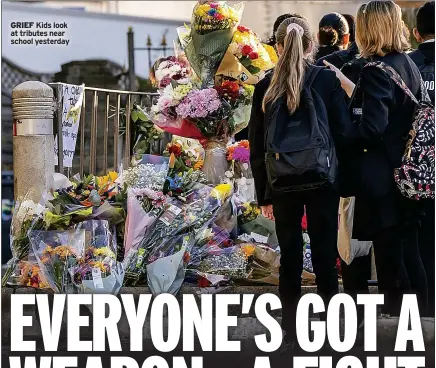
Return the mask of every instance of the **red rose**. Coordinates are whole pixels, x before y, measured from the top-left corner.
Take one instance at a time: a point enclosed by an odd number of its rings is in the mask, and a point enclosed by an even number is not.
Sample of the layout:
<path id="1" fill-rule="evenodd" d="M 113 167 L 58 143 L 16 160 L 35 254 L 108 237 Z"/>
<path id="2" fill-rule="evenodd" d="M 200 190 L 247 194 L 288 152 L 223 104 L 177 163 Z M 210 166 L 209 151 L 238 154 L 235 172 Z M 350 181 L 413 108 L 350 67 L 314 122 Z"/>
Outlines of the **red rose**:
<path id="1" fill-rule="evenodd" d="M 224 15 L 217 13 L 215 17 L 218 21 L 224 20 L 225 19 Z"/>
<path id="2" fill-rule="evenodd" d="M 181 147 L 179 145 L 175 144 L 171 144 L 168 148 L 168 152 L 171 154 L 173 154 L 177 157 L 179 157 L 181 155 L 182 151 Z"/>
<path id="3" fill-rule="evenodd" d="M 243 56 L 248 56 L 251 52 L 252 54 L 253 50 L 251 46 L 247 45 L 246 45 L 242 48 L 241 52 Z"/>
<path id="4" fill-rule="evenodd" d="M 258 53 L 253 51 L 253 52 L 250 53 L 249 56 L 250 59 L 253 60 L 257 59 L 259 57 Z"/>
<path id="5" fill-rule="evenodd" d="M 250 32 L 251 30 L 251 29 L 242 25 L 240 25 L 237 27 L 238 31 L 243 33 L 246 32 Z"/>

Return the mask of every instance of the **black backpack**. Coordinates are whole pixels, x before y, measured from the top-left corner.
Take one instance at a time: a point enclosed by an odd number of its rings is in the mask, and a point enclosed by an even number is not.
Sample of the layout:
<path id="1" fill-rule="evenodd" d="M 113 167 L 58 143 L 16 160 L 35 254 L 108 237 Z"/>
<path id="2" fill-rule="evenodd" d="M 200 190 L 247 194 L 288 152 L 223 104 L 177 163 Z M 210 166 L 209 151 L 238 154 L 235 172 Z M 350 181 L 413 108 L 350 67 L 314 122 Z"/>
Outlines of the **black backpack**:
<path id="1" fill-rule="evenodd" d="M 269 106 L 265 115 L 267 125 L 265 141 L 266 147 L 266 165 L 269 183 L 273 191 L 282 193 L 315 189 L 326 185 L 335 183 L 337 172 L 337 161 L 335 148 L 329 126 L 327 112 L 324 102 L 318 94 L 312 87 L 313 82 L 317 74 L 324 68 L 312 66 L 307 70 L 299 108 L 290 116 L 284 96 Z"/>

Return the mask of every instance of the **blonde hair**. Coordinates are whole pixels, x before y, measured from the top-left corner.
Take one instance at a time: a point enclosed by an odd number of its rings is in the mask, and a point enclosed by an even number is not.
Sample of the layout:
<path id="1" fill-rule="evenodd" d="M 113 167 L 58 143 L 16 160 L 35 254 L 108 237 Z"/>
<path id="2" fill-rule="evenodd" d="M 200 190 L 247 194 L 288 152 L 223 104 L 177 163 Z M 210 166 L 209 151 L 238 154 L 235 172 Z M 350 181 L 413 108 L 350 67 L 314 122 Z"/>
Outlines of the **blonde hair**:
<path id="1" fill-rule="evenodd" d="M 276 36 L 277 44 L 283 46 L 284 50 L 277 63 L 268 89 L 265 94 L 262 105 L 262 108 L 265 113 L 267 104 L 276 102 L 280 97 L 285 96 L 288 109 L 291 114 L 295 112 L 299 105 L 304 77 L 306 61 L 304 59 L 304 54 L 308 52 L 313 42 L 313 37 L 308 23 L 303 19 L 293 17 L 284 20 L 277 29 Z M 289 25 L 293 23 L 298 25 L 305 31 L 301 37 L 296 26 L 288 31 Z"/>
<path id="2" fill-rule="evenodd" d="M 384 56 L 392 51 L 401 52 L 407 50 L 410 46 L 404 31 L 404 23 L 402 20 L 402 15 L 401 8 L 391 0 L 387 1 L 375 0 L 361 6 L 358 11 L 356 21 L 356 42 L 360 52 L 363 57 L 370 57 L 375 55 Z"/>

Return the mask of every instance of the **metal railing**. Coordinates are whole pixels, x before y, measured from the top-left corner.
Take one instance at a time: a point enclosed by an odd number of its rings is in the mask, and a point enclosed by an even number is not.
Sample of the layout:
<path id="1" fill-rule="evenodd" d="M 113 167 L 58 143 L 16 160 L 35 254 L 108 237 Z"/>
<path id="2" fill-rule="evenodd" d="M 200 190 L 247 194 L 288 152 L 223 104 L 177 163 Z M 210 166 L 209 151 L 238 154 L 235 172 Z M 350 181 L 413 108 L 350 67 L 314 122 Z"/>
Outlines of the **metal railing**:
<path id="1" fill-rule="evenodd" d="M 78 172 L 82 178 L 85 173 L 99 174 L 106 173 L 110 170 L 118 170 L 121 164 L 128 167 L 132 153 L 131 141 L 133 129 L 131 123 L 131 110 L 135 102 L 144 107 L 151 107 L 153 100 L 157 95 L 156 93 L 126 91 L 89 87 L 85 86 L 76 147 L 73 163 L 73 168 L 64 168 L 63 161 L 64 156 L 62 139 L 60 139 L 62 130 L 62 104 L 58 104 L 54 130 L 58 133 L 58 163 L 56 171 L 68 176 Z M 54 83 L 50 85 L 54 88 L 56 97 L 62 95 L 63 83 Z M 90 101 L 90 107 L 87 106 Z"/>

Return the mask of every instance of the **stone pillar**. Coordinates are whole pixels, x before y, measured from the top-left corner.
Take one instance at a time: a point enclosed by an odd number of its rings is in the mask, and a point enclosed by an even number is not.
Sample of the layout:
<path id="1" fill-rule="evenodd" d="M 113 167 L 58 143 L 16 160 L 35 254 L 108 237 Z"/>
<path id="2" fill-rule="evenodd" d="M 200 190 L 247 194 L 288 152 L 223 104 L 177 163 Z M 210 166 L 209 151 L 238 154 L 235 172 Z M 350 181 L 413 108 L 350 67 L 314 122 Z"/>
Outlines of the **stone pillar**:
<path id="1" fill-rule="evenodd" d="M 14 123 L 13 150 L 14 184 L 14 200 L 21 200 L 25 197 L 39 203 L 41 194 L 52 187 L 54 168 L 54 137 L 53 132 L 54 100 L 52 88 L 46 84 L 38 81 L 30 81 L 17 85 L 12 92 L 12 106 Z"/>

